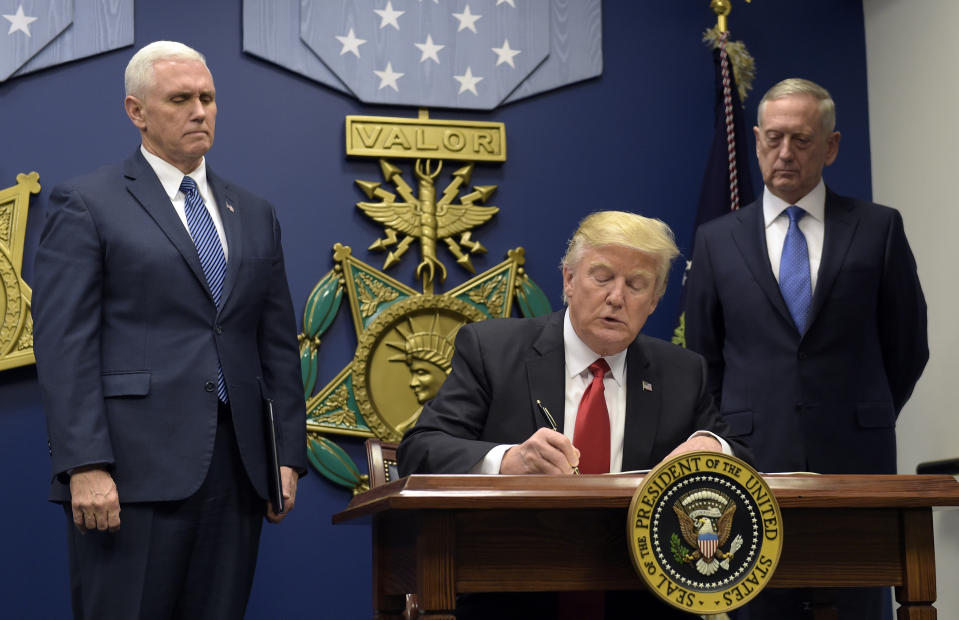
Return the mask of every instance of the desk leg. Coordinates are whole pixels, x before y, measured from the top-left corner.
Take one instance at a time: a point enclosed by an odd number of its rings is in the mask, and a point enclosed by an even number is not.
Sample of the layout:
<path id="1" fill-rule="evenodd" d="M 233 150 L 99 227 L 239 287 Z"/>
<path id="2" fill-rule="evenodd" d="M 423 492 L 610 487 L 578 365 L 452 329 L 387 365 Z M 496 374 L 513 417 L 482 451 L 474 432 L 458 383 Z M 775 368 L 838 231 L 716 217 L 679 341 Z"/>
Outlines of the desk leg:
<path id="1" fill-rule="evenodd" d="M 406 601 L 404 596 L 388 594 L 389 572 L 395 568 L 396 558 L 386 523 L 378 518 L 374 518 L 372 526 L 373 555 L 372 562 L 373 572 L 372 579 L 374 620 L 402 620 Z"/>
<path id="2" fill-rule="evenodd" d="M 936 581 L 934 539 L 932 513 L 931 508 L 902 509 L 902 532 L 904 567 L 904 585 L 896 588 L 896 600 L 901 606 L 898 610 L 897 620 L 937 620 L 937 610 L 932 606 L 936 599 Z"/>
<path id="3" fill-rule="evenodd" d="M 417 597 L 420 610 L 420 618 L 432 620 L 455 620 L 455 588 L 454 547 L 455 530 L 453 514 L 436 511 L 423 511 L 417 536 L 416 549 L 416 571 Z"/>

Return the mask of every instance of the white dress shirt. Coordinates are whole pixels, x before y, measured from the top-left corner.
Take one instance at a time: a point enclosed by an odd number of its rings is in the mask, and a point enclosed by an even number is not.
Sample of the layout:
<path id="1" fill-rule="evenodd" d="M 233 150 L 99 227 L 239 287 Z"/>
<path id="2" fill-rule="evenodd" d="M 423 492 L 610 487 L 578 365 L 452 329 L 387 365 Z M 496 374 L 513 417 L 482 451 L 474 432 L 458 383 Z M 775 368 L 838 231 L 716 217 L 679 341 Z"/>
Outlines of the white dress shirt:
<path id="1" fill-rule="evenodd" d="M 224 259 L 228 261 L 228 248 L 222 220 L 220 216 L 214 196 L 207 180 L 204 157 L 198 167 L 187 175 L 168 162 L 149 152 L 141 144 L 141 152 L 158 177 L 176 212 L 187 231 L 191 236 L 185 210 L 185 196 L 179 189 L 184 176 L 190 176 L 195 182 L 216 229 L 224 254 Z"/>
<path id="2" fill-rule="evenodd" d="M 807 215 L 799 220 L 799 227 L 805 237 L 809 259 L 811 283 L 811 292 L 815 291 L 822 254 L 824 237 L 824 218 L 826 191 L 824 183 L 821 178 L 816 187 L 795 204 L 805 210 Z M 763 214 L 765 227 L 767 251 L 774 276 L 778 282 L 782 251 L 789 224 L 789 217 L 784 211 L 788 207 L 793 205 L 772 194 L 769 189 L 765 187 L 763 197 Z"/>

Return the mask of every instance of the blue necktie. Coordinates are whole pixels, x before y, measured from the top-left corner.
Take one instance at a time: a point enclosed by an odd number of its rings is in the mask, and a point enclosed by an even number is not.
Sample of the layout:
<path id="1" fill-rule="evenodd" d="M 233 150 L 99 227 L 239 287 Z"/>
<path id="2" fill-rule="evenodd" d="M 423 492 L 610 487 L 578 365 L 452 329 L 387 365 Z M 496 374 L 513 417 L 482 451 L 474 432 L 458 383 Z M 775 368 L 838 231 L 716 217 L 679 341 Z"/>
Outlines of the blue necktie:
<path id="1" fill-rule="evenodd" d="M 185 196 L 185 211 L 189 230 L 197 250 L 200 263 L 213 299 L 218 309 L 226 270 L 226 261 L 217 230 L 193 179 L 185 175 L 179 189 Z M 224 403 L 228 402 L 228 395 L 221 367 L 218 366 L 217 394 L 220 400 Z"/>
<path id="2" fill-rule="evenodd" d="M 799 220 L 807 213 L 799 206 L 790 206 L 785 211 L 790 221 L 782 252 L 779 275 L 779 284 L 784 299 L 800 335 L 805 332 L 812 298 L 809 260 L 806 239 L 799 227 Z"/>

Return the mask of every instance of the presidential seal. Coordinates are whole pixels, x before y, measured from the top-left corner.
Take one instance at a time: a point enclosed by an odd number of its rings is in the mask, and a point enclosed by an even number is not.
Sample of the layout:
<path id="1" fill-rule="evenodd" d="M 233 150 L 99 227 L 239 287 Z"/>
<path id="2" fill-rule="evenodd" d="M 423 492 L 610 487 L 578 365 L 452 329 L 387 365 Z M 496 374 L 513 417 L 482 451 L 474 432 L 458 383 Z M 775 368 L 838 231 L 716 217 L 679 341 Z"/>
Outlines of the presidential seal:
<path id="1" fill-rule="evenodd" d="M 778 563 L 782 545 L 782 517 L 775 498 L 760 474 L 740 459 L 714 452 L 694 452 L 678 456 L 663 463 L 649 473 L 633 495 L 627 518 L 627 537 L 632 563 L 650 590 L 672 606 L 697 614 L 716 614 L 735 609 L 747 603 L 769 582 Z"/>

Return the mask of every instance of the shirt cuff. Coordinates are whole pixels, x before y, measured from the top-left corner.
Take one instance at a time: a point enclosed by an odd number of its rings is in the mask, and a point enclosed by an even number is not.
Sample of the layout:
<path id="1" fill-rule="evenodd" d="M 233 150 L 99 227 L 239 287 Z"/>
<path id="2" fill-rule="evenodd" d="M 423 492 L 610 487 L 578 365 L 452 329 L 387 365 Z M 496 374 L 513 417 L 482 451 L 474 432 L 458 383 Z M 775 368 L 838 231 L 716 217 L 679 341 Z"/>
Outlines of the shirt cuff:
<path id="1" fill-rule="evenodd" d="M 468 474 L 499 474 L 502 461 L 506 451 L 517 444 L 505 444 L 496 446 L 486 453 L 483 459 L 481 460 L 469 470 Z"/>
<path id="2" fill-rule="evenodd" d="M 728 456 L 736 456 L 733 451 L 729 443 L 721 437 L 709 431 L 701 430 L 693 433 L 688 439 L 700 436 L 704 436 L 711 437 L 718 441 L 721 445 L 722 453 Z"/>

